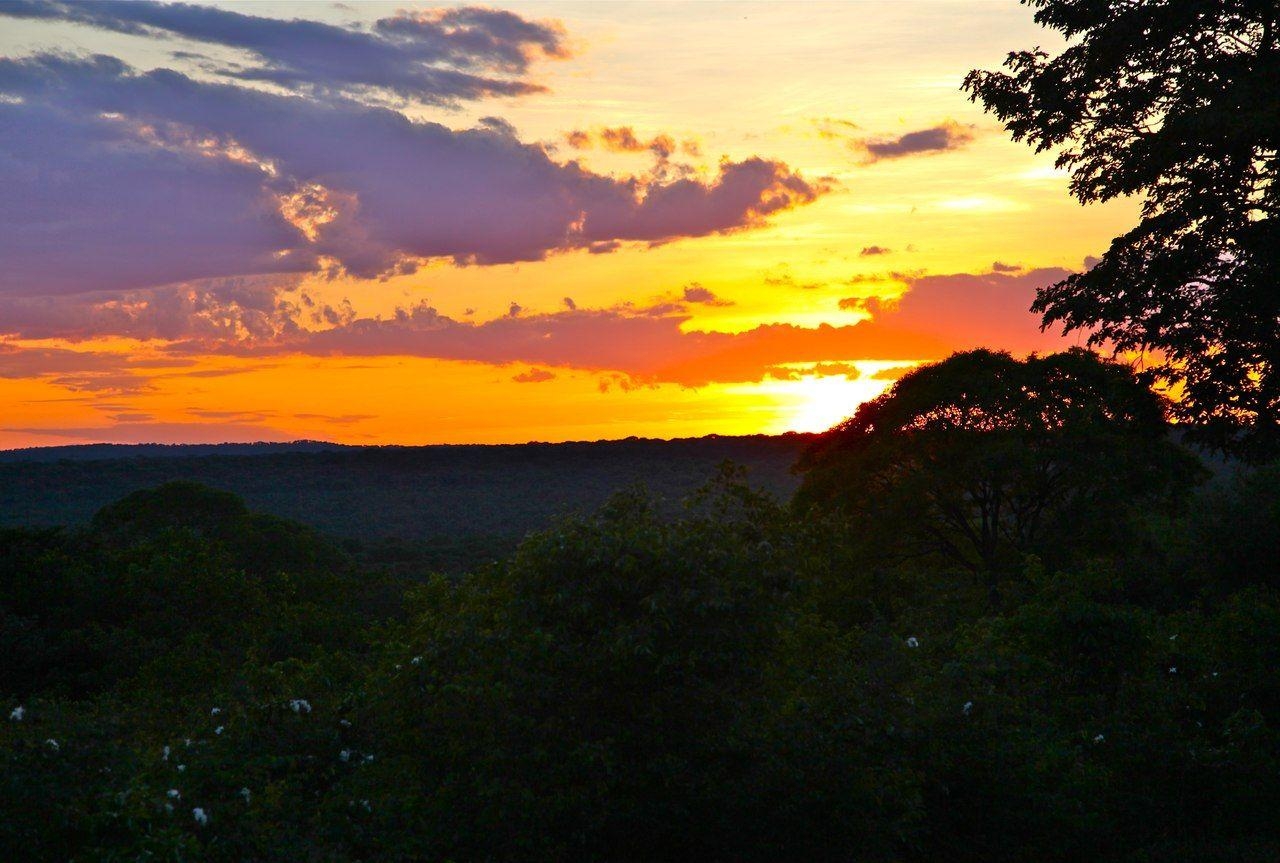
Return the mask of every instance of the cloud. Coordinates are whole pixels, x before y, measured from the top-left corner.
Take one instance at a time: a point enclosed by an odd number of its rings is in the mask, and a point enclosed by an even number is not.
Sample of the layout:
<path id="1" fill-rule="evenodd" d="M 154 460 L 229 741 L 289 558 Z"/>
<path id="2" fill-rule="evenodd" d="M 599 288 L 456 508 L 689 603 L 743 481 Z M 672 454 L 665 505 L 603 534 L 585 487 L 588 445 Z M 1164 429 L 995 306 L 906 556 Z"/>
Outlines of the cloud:
<path id="1" fill-rule="evenodd" d="M 948 352 L 946 344 L 935 338 L 864 323 L 838 327 L 826 325 L 810 328 L 786 324 L 763 324 L 745 332 L 731 333 L 684 330 L 691 317 L 679 303 L 640 308 L 628 305 L 605 309 L 582 309 L 501 317 L 478 323 L 450 318 L 426 303 L 399 311 L 391 318 L 361 318 L 328 330 L 295 332 L 265 343 L 190 341 L 169 346 L 174 355 L 221 353 L 244 356 L 295 354 L 319 356 L 412 356 L 500 365 L 521 363 L 533 366 L 619 373 L 637 384 L 672 383 L 695 387 L 714 382 L 750 382 L 769 375 L 786 376 L 785 364 L 827 362 L 863 358 L 912 360 L 922 356 L 943 356 Z"/>
<path id="2" fill-rule="evenodd" d="M 211 443 L 288 442 L 296 437 L 264 425 L 243 423 L 157 422 L 132 421 L 115 425 L 70 427 L 7 427 L 0 431 L 87 442 L 128 444 L 157 443 L 177 444 L 188 443 Z"/>
<path id="3" fill-rule="evenodd" d="M 604 128 L 600 133 L 600 140 L 605 148 L 617 152 L 629 152 L 650 151 L 660 158 L 668 158 L 675 152 L 676 144 L 670 136 L 664 135 L 658 135 L 646 141 L 640 141 L 630 127 Z"/>
<path id="4" fill-rule="evenodd" d="M 928 275 L 904 276 L 907 289 L 898 300 L 886 302 L 875 298 L 852 297 L 840 301 L 841 308 L 863 311 L 872 315 L 872 320 L 864 322 L 869 332 L 880 328 L 934 338 L 948 346 L 948 352 L 978 347 L 999 348 L 1018 354 L 1059 350 L 1077 343 L 1075 338 L 1068 339 L 1053 331 L 1040 332 L 1040 316 L 1029 311 L 1038 289 L 1066 278 L 1071 272 L 1058 268 L 1042 268 L 1015 275 L 1002 273 Z M 915 359 L 934 359 L 942 357 L 928 353 Z"/>
<path id="5" fill-rule="evenodd" d="M 784 267 L 776 271 L 767 273 L 763 276 L 763 282 L 766 286 L 792 288 L 804 290 L 813 290 L 823 287 L 824 283 L 815 281 L 811 282 L 800 282 Z"/>
<path id="6" fill-rule="evenodd" d="M 506 366 L 518 363 L 529 367 L 512 378 L 527 383 L 547 381 L 552 369 L 569 368 L 617 376 L 617 386 L 641 386 L 667 383 L 688 386 L 796 377 L 798 364 L 809 364 L 811 373 L 837 373 L 837 365 L 863 359 L 907 363 L 941 358 L 956 350 L 987 345 L 1020 353 L 1057 350 L 1074 343 L 1053 333 L 1040 333 L 1038 317 L 1028 310 L 1038 288 L 1066 277 L 1068 270 L 1045 268 L 1018 274 L 999 273 L 928 275 L 897 272 L 869 282 L 906 286 L 900 298 L 850 297 L 840 301 L 840 308 L 865 313 L 869 318 L 849 325 L 808 327 L 772 322 L 734 333 L 690 329 L 689 303 L 722 301 L 696 282 L 683 289 L 680 300 L 592 309 L 576 306 L 542 314 L 524 309 L 482 322 L 451 318 L 424 302 L 383 319 L 353 316 L 325 329 L 280 326 L 263 328 L 251 334 L 196 322 L 187 337 L 168 342 L 161 358 L 135 361 L 113 353 L 7 346 L 0 350 L 0 377 L 40 377 L 77 391 L 134 391 L 144 389 L 164 366 L 185 369 L 198 356 L 272 357 L 286 355 L 358 357 L 409 356 Z"/>
<path id="7" fill-rule="evenodd" d="M 715 306 L 730 306 L 735 304 L 731 301 L 722 299 L 699 283 L 695 282 L 683 288 L 682 295 L 684 302 L 688 303 Z"/>
<path id="8" fill-rule="evenodd" d="M 862 248 L 859 254 L 862 257 L 878 256 L 890 254 L 892 250 L 886 247 L 875 245 L 871 245 Z"/>
<path id="9" fill-rule="evenodd" d="M 106 351 L 80 351 L 56 347 L 33 347 L 0 342 L 0 379 L 41 379 L 74 392 L 109 393 L 135 393 L 151 388 L 147 372 L 160 368 L 189 366 L 192 361 L 179 357 L 134 359 Z"/>
<path id="10" fill-rule="evenodd" d="M 659 134 L 647 139 L 641 139 L 630 126 L 603 127 L 594 134 L 585 130 L 572 130 L 564 137 L 571 147 L 581 150 L 591 148 L 597 144 L 606 151 L 625 153 L 652 152 L 661 162 L 669 159 L 677 150 L 677 142 L 668 134 Z M 700 151 L 696 141 L 685 140 L 679 147 L 688 155 L 698 155 Z"/>
<path id="11" fill-rule="evenodd" d="M 1003 263 L 999 261 L 995 261 L 992 265 L 992 271 L 996 273 L 1002 273 L 1004 274 L 1020 272 L 1022 268 L 1020 265 Z"/>
<path id="12" fill-rule="evenodd" d="M 974 127 L 949 120 L 935 126 L 909 132 L 897 137 L 886 137 L 862 140 L 855 145 L 865 151 L 870 162 L 924 154 L 933 154 L 958 149 L 975 139 Z"/>
<path id="13" fill-rule="evenodd" d="M 514 375 L 511 380 L 518 383 L 539 383 L 548 381 L 553 379 L 557 376 L 553 373 L 544 369 L 532 368 L 524 372 Z"/>
<path id="14" fill-rule="evenodd" d="M 816 363 L 804 371 L 810 374 L 821 376 L 843 376 L 851 380 L 858 378 L 861 374 L 859 370 L 854 364 L 838 362 L 829 362 L 825 363 Z"/>
<path id="15" fill-rule="evenodd" d="M 0 5 L 0 16 L 57 20 L 141 37 L 182 39 L 244 51 L 251 59 L 250 64 L 219 63 L 202 54 L 204 70 L 227 78 L 266 82 L 300 92 L 357 94 L 370 90 L 430 104 L 449 104 L 494 96 L 511 96 L 540 91 L 544 88 L 514 76 L 523 75 L 535 59 L 568 57 L 563 30 L 557 23 L 531 21 L 509 11 L 471 7 L 399 13 L 377 20 L 369 30 L 300 19 L 285 20 L 195 4 L 150 2 L 146 0 L 97 0 L 93 2 L 12 0 Z"/>
<path id="16" fill-rule="evenodd" d="M 364 278 L 411 271 L 421 259 L 446 258 L 465 265 L 541 260 L 550 254 L 580 248 L 604 254 L 628 242 L 656 244 L 759 226 L 777 213 L 811 202 L 830 188 L 826 181 L 809 181 L 782 163 L 761 158 L 724 163 L 711 179 L 617 179 L 553 161 L 541 147 L 521 143 L 508 125 L 490 118 L 465 131 L 413 120 L 397 111 L 341 99 L 304 98 L 200 81 L 166 69 L 140 73 L 111 57 L 77 58 L 46 54 L 0 62 L 0 149 L 0 293 L 23 295 L 128 290 L 216 277 L 307 272 L 333 266 Z"/>
<path id="17" fill-rule="evenodd" d="M 136 291 L 39 296 L 0 296 L 0 336 L 30 340 L 49 339 L 81 341 L 109 335 L 140 340 L 197 338 L 223 340 L 272 338 L 297 327 L 299 318 L 309 317 L 312 323 L 338 323 L 354 314 L 349 308 L 336 308 L 315 302 L 307 293 L 287 294 L 297 283 L 292 277 L 238 277 Z"/>
<path id="18" fill-rule="evenodd" d="M 810 120 L 818 136 L 822 139 L 847 141 L 860 130 L 859 126 L 851 121 L 829 117 L 824 117 Z"/>

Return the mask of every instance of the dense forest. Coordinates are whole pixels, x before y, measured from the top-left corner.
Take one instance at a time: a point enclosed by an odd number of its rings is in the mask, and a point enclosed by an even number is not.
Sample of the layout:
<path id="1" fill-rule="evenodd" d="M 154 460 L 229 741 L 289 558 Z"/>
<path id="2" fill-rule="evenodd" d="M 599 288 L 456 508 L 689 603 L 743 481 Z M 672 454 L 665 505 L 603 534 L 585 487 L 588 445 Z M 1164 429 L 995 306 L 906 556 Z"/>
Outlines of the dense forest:
<path id="1" fill-rule="evenodd" d="M 1236 463 L 1215 480 L 1168 432 L 1161 401 L 1121 366 L 1079 351 L 1026 361 L 977 351 L 914 372 L 800 453 L 801 488 L 790 500 L 752 486 L 728 463 L 674 509 L 638 486 L 621 489 L 600 507 L 529 533 L 510 556 L 455 575 L 373 562 L 315 529 L 249 509 L 236 494 L 178 480 L 123 496 L 81 526 L 8 528 L 0 536 L 0 692 L 0 853 L 11 859 L 72 860 L 1047 860 L 1275 860 L 1280 854 L 1280 541 L 1280 466 Z"/>
<path id="2" fill-rule="evenodd" d="M 127 493 L 178 480 L 193 481 L 237 494 L 253 509 L 306 524 L 338 540 L 359 559 L 456 573 L 511 553 L 528 531 L 545 527 L 556 517 L 593 512 L 619 489 L 641 482 L 671 512 L 726 459 L 747 469 L 749 484 L 787 498 L 799 484 L 791 469 L 812 435 L 786 434 L 777 436 L 716 436 L 668 441 L 639 439 L 556 444 L 353 447 L 319 443 L 224 445 L 86 445 L 0 452 L 0 526 L 67 526 L 87 524 L 99 509 Z"/>

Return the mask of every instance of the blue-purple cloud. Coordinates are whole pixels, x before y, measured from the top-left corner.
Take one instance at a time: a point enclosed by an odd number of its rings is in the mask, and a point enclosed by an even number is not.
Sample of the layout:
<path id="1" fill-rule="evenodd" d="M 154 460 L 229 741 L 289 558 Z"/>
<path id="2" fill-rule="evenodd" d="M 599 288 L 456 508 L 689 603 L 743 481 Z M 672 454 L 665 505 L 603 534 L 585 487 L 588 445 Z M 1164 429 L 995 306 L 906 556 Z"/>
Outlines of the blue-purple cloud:
<path id="1" fill-rule="evenodd" d="M 514 96 L 539 91 L 544 88 L 521 78 L 534 59 L 567 57 L 563 31 L 555 23 L 532 21 L 508 11 L 471 7 L 405 12 L 379 20 L 368 30 L 310 20 L 272 18 L 204 5 L 127 0 L 8 0 L 0 6 L 0 16 L 53 20 L 148 38 L 179 38 L 244 52 L 250 58 L 247 63 L 220 62 L 204 57 L 207 70 L 229 78 L 263 82 L 310 93 L 342 93 L 376 91 L 429 104 L 448 104 L 494 96 Z"/>
<path id="2" fill-rule="evenodd" d="M 410 119 L 398 111 L 347 99 L 289 95 L 197 80 L 167 68 L 138 73 L 116 58 L 47 55 L 0 59 L 0 280 L 0 293 L 32 295 L 106 290 L 121 291 L 207 278 L 339 268 L 365 278 L 406 270 L 425 258 L 450 258 L 463 265 L 539 260 L 550 254 L 580 248 L 606 253 L 630 241 L 654 244 L 757 226 L 777 212 L 812 201 L 826 190 L 778 162 L 756 157 L 722 164 L 716 178 L 642 181 L 594 174 L 575 162 L 557 163 L 539 146 L 522 143 L 508 124 L 493 118 L 463 131 Z"/>
<path id="3" fill-rule="evenodd" d="M 857 142 L 857 146 L 865 151 L 871 162 L 919 155 L 934 154 L 959 149 L 972 141 L 975 136 L 973 128 L 953 121 L 946 121 L 935 126 L 912 131 L 896 136 L 868 139 Z"/>

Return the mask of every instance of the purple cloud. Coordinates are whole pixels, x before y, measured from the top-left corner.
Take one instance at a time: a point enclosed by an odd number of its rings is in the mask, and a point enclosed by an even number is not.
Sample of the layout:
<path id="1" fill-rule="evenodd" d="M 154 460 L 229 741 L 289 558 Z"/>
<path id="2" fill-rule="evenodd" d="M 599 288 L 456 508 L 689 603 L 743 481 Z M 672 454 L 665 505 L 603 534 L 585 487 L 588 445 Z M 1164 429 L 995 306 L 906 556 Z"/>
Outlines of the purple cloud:
<path id="1" fill-rule="evenodd" d="M 488 120 L 461 132 L 347 100 L 317 100 L 197 81 L 169 69 L 138 73 L 114 58 L 41 55 L 22 59 L 0 58 L 0 111 L 0 182 L 0 293 L 24 295 L 132 289 L 212 277 L 313 271 L 326 259 L 360 277 L 410 271 L 419 258 L 450 258 L 463 265 L 536 260 L 577 247 L 606 253 L 629 241 L 653 244 L 749 228 L 788 208 L 809 203 L 828 189 L 824 182 L 809 182 L 782 163 L 756 158 L 724 163 L 713 180 L 621 180 L 553 161 L 541 147 L 520 143 L 508 125 Z"/>
<path id="2" fill-rule="evenodd" d="M 548 370 L 536 368 L 532 368 L 524 372 L 514 375 L 511 380 L 518 383 L 540 383 L 555 379 L 556 375 Z"/>
<path id="3" fill-rule="evenodd" d="M 306 93 L 338 93 L 376 90 L 430 104 L 447 104 L 493 96 L 509 96 L 541 91 L 542 87 L 520 79 L 499 76 L 525 73 L 533 59 L 567 57 L 563 30 L 557 24 L 527 20 L 512 12 L 471 7 L 400 13 L 377 21 L 370 31 L 301 19 L 287 20 L 186 3 L 164 3 L 147 0 L 47 0 L 11 0 L 0 5 L 0 16 L 54 20 L 143 37 L 184 39 L 241 50 L 249 54 L 257 65 L 219 64 L 204 57 L 206 71 L 237 79 L 263 81 Z"/>
<path id="4" fill-rule="evenodd" d="M 716 306 L 727 306 L 734 305 L 732 301 L 721 298 L 699 283 L 695 282 L 683 288 L 682 297 L 686 303 Z"/>
<path id="5" fill-rule="evenodd" d="M 936 126 L 909 132 L 897 137 L 889 137 L 863 140 L 857 145 L 866 152 L 871 162 L 915 155 L 939 153 L 960 148 L 974 139 L 973 127 L 948 120 Z"/>

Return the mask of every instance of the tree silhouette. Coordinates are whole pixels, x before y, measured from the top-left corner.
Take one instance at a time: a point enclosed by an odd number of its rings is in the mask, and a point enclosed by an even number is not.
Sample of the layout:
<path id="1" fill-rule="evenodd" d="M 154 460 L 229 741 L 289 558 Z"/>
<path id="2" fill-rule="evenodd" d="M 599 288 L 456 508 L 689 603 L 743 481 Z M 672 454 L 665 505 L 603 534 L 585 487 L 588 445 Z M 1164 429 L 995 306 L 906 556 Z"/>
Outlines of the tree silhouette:
<path id="1" fill-rule="evenodd" d="M 827 507 L 849 517 L 853 528 L 889 556 L 937 555 L 983 575 L 992 591 L 1025 554 L 1039 549 L 1046 534 L 1069 538 L 1058 547 L 1087 550 L 1093 540 L 1112 542 L 1133 508 L 1176 497 L 1200 474 L 1196 459 L 1166 439 L 1165 400 L 1143 385 L 1128 368 L 1079 348 L 1067 352 L 1019 361 L 1008 354 L 976 349 L 918 369 L 901 378 L 889 392 L 860 406 L 855 415 L 818 438 L 798 467 L 807 474 L 795 500 L 802 509 Z"/>
<path id="2" fill-rule="evenodd" d="M 1120 350 L 1155 350 L 1153 376 L 1182 386 L 1174 411 L 1201 441 L 1244 455 L 1262 458 L 1280 451 L 1280 252 L 1278 171 L 1280 138 L 1280 3 L 1262 0 L 1022 0 L 1037 9 L 1034 20 L 1071 41 L 1056 57 L 1038 49 L 1010 53 L 1006 72 L 972 70 L 962 87 L 1005 124 L 1012 137 L 1041 151 L 1060 148 L 1057 166 L 1071 170 L 1071 192 L 1084 204 L 1130 195 L 1144 195 L 1141 223 L 1115 240 L 1096 267 L 1041 290 L 1033 309 L 1044 314 L 1044 324 L 1089 332 L 1091 345 L 1109 344 Z"/>

